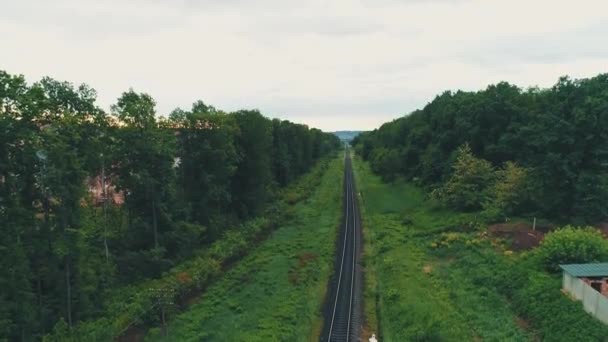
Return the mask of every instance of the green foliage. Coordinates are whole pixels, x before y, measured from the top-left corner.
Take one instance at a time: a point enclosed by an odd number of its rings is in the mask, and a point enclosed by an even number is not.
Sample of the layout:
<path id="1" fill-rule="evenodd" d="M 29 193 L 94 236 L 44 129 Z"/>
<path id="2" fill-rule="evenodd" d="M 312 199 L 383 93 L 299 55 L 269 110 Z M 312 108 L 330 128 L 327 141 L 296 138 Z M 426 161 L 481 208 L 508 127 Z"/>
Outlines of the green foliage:
<path id="1" fill-rule="evenodd" d="M 398 151 L 390 149 L 381 148 L 373 151 L 370 157 L 371 158 L 374 171 L 383 176 L 386 180 L 390 180 L 394 178 L 398 173 L 400 169 L 401 165 L 401 159 Z"/>
<path id="2" fill-rule="evenodd" d="M 537 252 L 543 264 L 546 269 L 554 272 L 559 270 L 559 264 L 580 263 L 605 262 L 608 260 L 608 241 L 604 239 L 602 233 L 596 229 L 589 227 L 584 228 L 571 226 L 566 226 L 547 234 L 538 249 Z"/>
<path id="3" fill-rule="evenodd" d="M 117 143 L 113 156 L 117 162 L 112 170 L 116 173 L 117 186 L 125 195 L 125 204 L 130 214 L 130 219 L 137 224 L 130 225 L 129 240 L 125 241 L 125 248 L 132 251 L 142 251 L 136 255 L 124 253 L 135 258 L 120 258 L 119 263 L 122 273 L 128 269 L 128 277 L 145 276 L 156 276 L 166 269 L 168 263 L 164 256 L 165 249 L 162 236 L 169 234 L 172 229 L 169 206 L 174 200 L 175 174 L 173 168 L 173 159 L 175 154 L 176 144 L 173 133 L 164 129 L 158 129 L 155 117 L 155 103 L 148 94 L 139 94 L 131 90 L 122 94 L 114 108 L 118 118 L 128 124 L 115 132 Z M 131 263 L 130 267 L 123 267 L 123 261 L 128 264 L 128 261 L 148 259 L 156 261 L 145 266 L 148 272 L 140 272 L 138 262 Z"/>
<path id="4" fill-rule="evenodd" d="M 276 210 L 270 206 L 261 217 L 249 220 L 225 231 L 222 236 L 204 249 L 198 250 L 193 257 L 172 268 L 160 278 L 142 281 L 137 284 L 120 287 L 110 292 L 103 304 L 103 310 L 98 318 L 79 323 L 65 336 L 65 332 L 55 333 L 45 336 L 48 341 L 63 341 L 67 340 L 80 341 L 107 341 L 122 335 L 131 325 L 161 325 L 163 309 L 162 303 L 178 303 L 183 298 L 212 284 L 222 276 L 226 267 L 235 261 L 241 258 L 254 248 L 257 242 L 286 220 L 285 208 L 289 206 L 284 198 L 275 204 L 280 207 Z M 284 192 L 288 193 L 300 188 L 315 188 L 328 168 L 329 158 L 318 163 L 313 170 L 285 188 Z M 149 263 L 151 259 L 158 258 L 157 250 L 152 250 L 142 264 Z M 191 226 L 184 229 L 198 231 L 197 226 Z M 163 311 L 170 318 L 170 310 Z M 175 309 L 165 305 L 164 309 Z"/>
<path id="5" fill-rule="evenodd" d="M 423 192 L 414 186 L 400 182 L 389 184 L 383 183 L 378 177 L 371 174 L 368 166 L 359 159 L 355 159 L 354 165 L 358 188 L 362 194 L 361 203 L 365 242 L 364 259 L 366 274 L 365 304 L 367 320 L 372 322 L 370 330 L 380 334 L 382 340 L 396 341 L 407 340 L 471 340 L 478 337 L 488 340 L 525 340 L 524 335 L 516 325 L 512 311 L 506 306 L 505 301 L 493 292 L 487 293 L 480 298 L 478 289 L 467 282 L 468 278 L 464 275 L 453 273 L 451 265 L 434 262 L 426 248 L 437 254 L 436 249 L 430 247 L 431 242 L 440 240 L 452 245 L 465 246 L 464 239 L 472 239 L 463 233 L 441 232 L 445 226 L 458 226 L 460 222 L 468 222 L 467 216 L 443 209 L 439 210 L 426 200 Z M 401 217 L 396 214 L 406 212 L 411 221 L 404 227 Z M 377 320 L 376 309 L 381 322 L 380 330 L 372 323 Z"/>
<path id="6" fill-rule="evenodd" d="M 572 300 L 566 295 L 561 292 L 561 277 L 551 275 L 537 269 L 537 262 L 533 256 L 513 257 L 503 256 L 495 252 L 491 246 L 484 246 L 475 250 L 455 250 L 456 255 L 451 255 L 458 261 L 451 264 L 451 270 L 458 272 L 462 272 L 473 284 L 477 290 L 484 289 L 491 293 L 497 293 L 510 301 L 510 306 L 526 324 L 534 336 L 533 340 L 562 341 L 603 341 L 608 335 L 608 328 L 602 323 L 585 312 L 580 303 Z"/>
<path id="7" fill-rule="evenodd" d="M 443 92 L 423 108 L 384 125 L 374 131 L 362 133 L 352 141 L 358 154 L 371 163 L 372 169 L 386 179 L 402 176 L 409 180 L 417 179 L 425 186 L 436 187 L 450 178 L 453 153 L 467 142 L 475 156 L 489 162 L 496 169 L 509 160 L 526 169 L 527 189 L 534 195 L 524 200 L 500 196 L 494 207 L 489 207 L 497 216 L 526 214 L 536 212 L 547 217 L 557 215 L 561 220 L 577 219 L 593 223 L 606 219 L 608 212 L 608 178 L 606 172 L 608 161 L 608 74 L 601 74 L 593 78 L 574 80 L 564 77 L 549 89 L 532 88 L 524 90 L 503 81 L 476 92 Z M 473 203 L 465 205 L 478 209 L 479 204 L 476 198 Z"/>
<path id="8" fill-rule="evenodd" d="M 178 179 L 176 189 L 179 205 L 177 210 L 181 219 L 195 222 L 208 227 L 206 241 L 214 241 L 221 233 L 221 225 L 226 223 L 232 200 L 231 184 L 237 169 L 237 164 L 240 158 L 235 141 L 239 131 L 233 116 L 217 111 L 212 107 L 207 107 L 200 101 L 193 105 L 192 110 L 188 112 L 181 112 L 183 116 L 179 121 L 174 116 L 172 125 L 180 127 L 178 137 L 177 166 L 176 171 Z M 213 163 L 207 162 L 213 159 Z"/>
<path id="9" fill-rule="evenodd" d="M 541 273 L 531 273 L 525 286 L 513 295 L 514 305 L 519 305 L 525 315 L 537 325 L 544 340 L 559 341 L 602 341 L 608 336 L 608 330 L 604 324 L 586 314 L 579 303 L 575 302 L 560 292 L 561 284 L 559 279 L 555 279 Z"/>
<path id="10" fill-rule="evenodd" d="M 263 341 L 267 340 L 298 341 L 317 340 L 322 323 L 321 308 L 334 259 L 335 229 L 339 226 L 342 188 L 339 180 L 344 172 L 342 158 L 335 158 L 330 164 L 328 169 L 322 174 L 315 173 L 316 179 L 298 183 L 298 187 L 314 190 L 306 200 L 290 206 L 294 209 L 294 217 L 284 220 L 270 237 L 230 269 L 206 290 L 203 300 L 196 302 L 186 311 L 169 320 L 166 337 L 159 330 L 150 330 L 145 340 L 154 341 L 223 340 L 246 341 Z M 286 195 L 288 201 L 289 195 L 297 191 L 292 188 Z"/>
<path id="11" fill-rule="evenodd" d="M 232 184 L 232 189 L 234 205 L 237 212 L 241 217 L 250 217 L 259 214 L 270 195 L 269 188 L 272 177 L 271 166 L 272 128 L 271 122 L 256 111 L 238 111 L 235 116 L 240 133 L 237 139 L 237 145 L 242 157 L 238 164 L 235 177 Z"/>
<path id="12" fill-rule="evenodd" d="M 121 121 L 132 127 L 136 127 L 141 129 L 153 127 L 156 123 L 155 114 L 155 109 L 156 103 L 150 95 L 146 94 L 138 94 L 132 88 L 129 91 L 122 94 L 122 95 L 112 109 Z"/>
<path id="13" fill-rule="evenodd" d="M 276 132 L 271 120 L 256 111 L 224 113 L 197 100 L 189 112 L 174 110 L 169 119 L 157 118 L 154 99 L 150 95 L 130 90 L 122 94 L 109 115 L 97 106 L 95 90 L 86 85 L 75 85 L 46 77 L 30 86 L 22 76 L 0 72 L 0 249 L 4 256 L 0 264 L 0 340 L 33 340 L 49 333 L 62 318 L 69 332 L 79 321 L 92 319 L 105 314 L 116 290 L 151 277 L 158 277 L 182 260 L 198 255 L 247 219 L 263 215 L 284 188 L 318 161 L 340 146 L 338 138 L 331 134 L 286 121 L 280 123 L 288 138 L 281 149 L 273 138 Z M 104 341 L 109 334 L 118 334 L 126 321 L 135 317 L 153 301 L 146 297 L 113 320 L 107 317 L 87 326 L 91 333 Z M 291 163 L 286 165 L 287 179 L 272 172 L 279 149 L 280 156 L 298 161 L 297 168 Z M 235 240 L 235 247 L 225 252 L 227 260 L 241 256 L 249 235 Z M 219 269 L 215 261 L 201 265 L 207 274 L 200 274 L 203 283 Z M 258 232 L 270 229 L 267 222 L 252 230 Z"/>
<path id="14" fill-rule="evenodd" d="M 516 213 L 520 213 L 525 211 L 524 206 L 530 203 L 531 197 L 531 193 L 529 181 L 529 171 L 513 162 L 509 161 L 505 163 L 503 168 L 496 171 L 496 180 L 490 191 L 490 198 L 488 202 L 484 203 L 484 208 L 486 213 L 491 212 L 493 217 L 501 216 L 502 217 L 508 217 Z"/>
<path id="15" fill-rule="evenodd" d="M 488 201 L 490 188 L 494 182 L 494 171 L 490 163 L 482 159 L 477 158 L 473 155 L 469 146 L 465 144 L 456 151 L 456 159 L 453 166 L 454 172 L 445 184 L 441 187 L 435 190 L 432 195 L 449 206 L 461 210 L 467 210 L 471 211 L 480 209 L 484 203 Z"/>
<path id="16" fill-rule="evenodd" d="M 381 326 L 370 326 L 371 331 L 377 332 L 382 340 L 415 340 L 419 339 L 452 340 L 523 341 L 533 340 L 554 341 L 604 341 L 608 335 L 608 327 L 585 312 L 580 303 L 573 301 L 561 292 L 561 277 L 546 273 L 539 261 L 538 253 L 534 252 L 521 256 L 502 250 L 501 244 L 485 232 L 455 232 L 450 230 L 468 222 L 478 225 L 477 220 L 449 211 L 437 211 L 432 202 L 424 199 L 419 188 L 399 182 L 388 185 L 372 174 L 366 164 L 359 160 L 354 163 L 359 190 L 363 193 L 362 213 L 365 242 L 364 259 L 366 271 L 365 307 L 368 321 L 377 322 L 380 316 Z M 607 243 L 596 232 L 592 232 L 594 245 Z M 391 202 L 393 210 L 388 214 L 377 202 Z M 397 213 L 406 211 L 411 222 L 404 225 Z M 582 231 L 586 237 L 590 231 L 567 228 L 578 233 Z"/>

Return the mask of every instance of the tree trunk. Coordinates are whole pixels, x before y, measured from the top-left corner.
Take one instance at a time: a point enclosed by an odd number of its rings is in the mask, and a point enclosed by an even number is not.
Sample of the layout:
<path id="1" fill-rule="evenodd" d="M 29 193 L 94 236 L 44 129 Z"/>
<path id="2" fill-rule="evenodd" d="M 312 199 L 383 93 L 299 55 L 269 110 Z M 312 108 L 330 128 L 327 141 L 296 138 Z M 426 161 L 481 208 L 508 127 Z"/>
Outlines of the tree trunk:
<path id="1" fill-rule="evenodd" d="M 161 308 L 161 318 L 162 324 L 163 336 L 167 337 L 167 328 L 165 316 L 165 311 L 164 304 Z"/>
<path id="2" fill-rule="evenodd" d="M 49 202 L 45 194 L 43 199 L 44 221 L 44 234 L 46 235 L 47 243 L 49 251 L 52 251 L 52 246 L 50 234 L 49 223 L 50 225 L 49 218 L 49 214 L 50 210 L 49 206 Z M 39 309 L 42 313 L 43 300 L 42 287 L 42 277 L 39 272 L 37 279 L 37 289 L 39 300 Z M 40 271 L 43 266 L 39 264 L 38 271 Z M 44 262 L 41 263 L 44 264 Z"/>
<path id="3" fill-rule="evenodd" d="M 158 234 L 157 219 L 156 206 L 156 202 L 154 199 L 152 202 L 152 212 L 153 226 L 154 240 L 154 244 L 155 248 L 158 248 Z"/>
<path id="4" fill-rule="evenodd" d="M 39 310 L 43 309 L 42 308 L 42 283 L 41 276 L 39 273 L 37 276 L 37 292 L 38 298 Z"/>
<path id="5" fill-rule="evenodd" d="M 72 322 L 71 293 L 70 269 L 70 261 L 68 256 L 66 256 L 65 263 L 66 261 L 65 267 L 66 265 L 66 284 L 67 294 L 66 303 L 67 307 L 68 325 L 71 330 L 72 326 Z"/>
<path id="6" fill-rule="evenodd" d="M 107 225 L 108 227 L 107 218 L 107 200 L 108 202 L 105 180 L 105 164 L 106 163 L 102 164 L 102 191 L 103 201 L 104 223 L 104 247 L 105 251 L 106 263 L 107 264 L 109 260 L 109 250 L 107 240 Z"/>

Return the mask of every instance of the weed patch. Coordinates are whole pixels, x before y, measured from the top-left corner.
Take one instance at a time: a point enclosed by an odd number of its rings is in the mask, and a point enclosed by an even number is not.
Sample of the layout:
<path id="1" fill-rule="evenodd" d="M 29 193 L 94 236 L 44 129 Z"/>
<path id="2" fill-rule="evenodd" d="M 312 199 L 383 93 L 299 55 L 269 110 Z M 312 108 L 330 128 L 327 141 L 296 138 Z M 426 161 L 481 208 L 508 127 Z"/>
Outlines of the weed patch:
<path id="1" fill-rule="evenodd" d="M 123 337 L 140 336 L 151 326 L 161 326 L 163 318 L 168 319 L 185 306 L 204 300 L 197 295 L 223 277 L 226 270 L 251 252 L 259 243 L 275 236 L 277 228 L 288 222 L 295 225 L 302 217 L 309 220 L 310 227 L 316 224 L 328 229 L 328 221 L 315 221 L 314 210 L 329 210 L 331 203 L 325 203 L 325 208 L 321 207 L 312 209 L 305 203 L 304 199 L 320 192 L 334 200 L 336 207 L 340 202 L 340 189 L 336 190 L 338 198 L 330 197 L 334 189 L 328 185 L 327 177 L 340 177 L 341 158 L 333 157 L 321 161 L 308 173 L 284 189 L 283 196 L 267 208 L 264 215 L 241 224 L 225 232 L 223 237 L 198 252 L 194 257 L 181 263 L 159 278 L 147 280 L 135 285 L 126 286 L 112 292 L 102 308 L 103 312 L 98 319 L 82 321 L 70 330 L 64 321 L 60 321 L 51 333 L 45 337 L 45 341 L 108 341 Z M 258 274 L 256 268 L 261 269 L 261 265 L 253 264 L 248 270 L 242 271 L 231 286 L 238 288 L 240 284 L 250 282 L 250 277 L 255 278 Z M 242 305 L 230 298 L 226 303 L 233 313 L 241 313 Z M 187 335 L 193 340 L 205 339 L 209 333 L 198 331 L 193 335 Z M 164 334 L 160 328 L 152 329 L 152 335 Z M 329 234 L 324 236 L 332 236 L 328 230 L 324 232 L 319 228 L 318 234 Z M 273 287 L 260 287 L 260 292 L 267 291 Z M 337 217 L 341 211 L 337 209 L 331 214 Z M 294 193 L 298 193 L 297 199 L 289 196 Z M 268 282 L 271 286 L 274 278 L 270 277 Z M 326 213 L 326 220 L 334 217 Z M 215 303 L 216 299 L 211 298 L 210 302 Z M 277 245 L 276 249 L 285 248 Z M 320 272 L 326 270 L 320 267 Z"/>
<path id="2" fill-rule="evenodd" d="M 438 247 L 455 246 L 464 248 L 478 237 L 478 225 L 474 214 L 463 214 L 440 208 L 425 198 L 423 191 L 412 185 L 399 182 L 387 184 L 371 173 L 366 164 L 355 157 L 355 173 L 358 185 L 363 194 L 362 213 L 366 241 L 365 250 L 366 278 L 365 303 L 369 333 L 375 332 L 383 341 L 464 340 L 515 341 L 527 339 L 527 335 L 517 324 L 517 316 L 498 294 L 485 290 L 477 291 L 464 274 L 451 271 L 456 260 Z M 366 270 L 374 270 L 371 274 Z"/>
<path id="3" fill-rule="evenodd" d="M 546 273 L 534 253 L 516 253 L 512 249 L 518 246 L 514 231 L 529 233 L 527 227 L 516 229 L 523 224 L 487 226 L 478 213 L 463 214 L 440 208 L 422 195 L 420 190 L 410 185 L 401 183 L 386 184 L 370 172 L 366 163 L 355 157 L 355 172 L 358 184 L 367 197 L 377 199 L 380 203 L 362 202 L 364 233 L 370 243 L 366 247 L 366 268 L 374 271 L 366 274 L 366 306 L 374 306 L 377 312 L 365 311 L 371 322 L 377 322 L 372 328 L 385 341 L 421 340 L 546 341 L 605 341 L 608 337 L 608 328 L 585 312 L 579 302 L 574 302 L 561 293 L 561 276 Z"/>
<path id="4" fill-rule="evenodd" d="M 320 179 L 320 183 L 306 201 L 299 201 L 292 206 L 292 216 L 271 234 L 269 238 L 252 251 L 207 289 L 198 302 L 182 313 L 171 319 L 166 332 L 159 329 L 150 330 L 146 341 L 265 341 L 274 340 L 305 341 L 317 339 L 322 323 L 321 308 L 325 294 L 325 290 L 333 265 L 335 238 L 341 217 L 342 190 L 341 183 L 343 168 L 342 158 L 333 160 L 327 171 Z"/>

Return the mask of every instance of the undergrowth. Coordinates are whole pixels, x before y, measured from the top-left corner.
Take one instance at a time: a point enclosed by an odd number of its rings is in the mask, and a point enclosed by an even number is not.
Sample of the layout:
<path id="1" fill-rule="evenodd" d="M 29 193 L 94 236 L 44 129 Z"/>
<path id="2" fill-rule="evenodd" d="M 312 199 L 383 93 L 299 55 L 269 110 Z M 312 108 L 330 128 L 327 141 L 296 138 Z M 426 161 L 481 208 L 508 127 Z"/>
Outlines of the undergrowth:
<path id="1" fill-rule="evenodd" d="M 320 184 L 308 198 L 294 205 L 291 218 L 274 231 L 270 237 L 231 269 L 207 290 L 197 303 L 191 306 L 189 310 L 171 320 L 166 330 L 158 328 L 152 330 L 146 340 L 157 341 L 297 341 L 318 340 L 322 322 L 322 305 L 333 264 L 335 240 L 341 217 L 341 197 L 343 164 L 341 159 L 335 159 L 320 180 Z"/>
<path id="2" fill-rule="evenodd" d="M 525 341 L 532 340 L 555 341 L 604 341 L 608 335 L 608 328 L 584 312 L 580 303 L 572 301 L 560 292 L 560 277 L 546 273 L 531 253 L 518 254 L 508 250 L 503 241 L 489 235 L 481 215 L 474 213 L 463 214 L 443 208 L 429 199 L 420 188 L 401 181 L 386 183 L 372 173 L 367 164 L 358 158 L 354 158 L 354 170 L 360 193 L 365 239 L 365 294 L 366 334 L 376 333 L 382 341 L 453 341 L 472 340 L 495 341 Z"/>
<path id="3" fill-rule="evenodd" d="M 203 290 L 222 277 L 226 268 L 246 255 L 270 233 L 293 218 L 295 214 L 294 207 L 308 200 L 315 190 L 326 177 L 328 170 L 334 170 L 339 159 L 334 156 L 321 161 L 308 173 L 283 190 L 279 200 L 268 207 L 262 216 L 239 225 L 225 232 L 224 236 L 209 246 L 200 250 L 195 256 L 173 268 L 160 278 L 148 280 L 135 285 L 126 286 L 113 292 L 102 309 L 104 313 L 98 319 L 81 322 L 70 330 L 63 320 L 59 322 L 51 333 L 44 337 L 44 341 L 110 341 L 133 330 L 145 330 L 148 326 L 158 326 L 185 307 L 183 299 Z"/>

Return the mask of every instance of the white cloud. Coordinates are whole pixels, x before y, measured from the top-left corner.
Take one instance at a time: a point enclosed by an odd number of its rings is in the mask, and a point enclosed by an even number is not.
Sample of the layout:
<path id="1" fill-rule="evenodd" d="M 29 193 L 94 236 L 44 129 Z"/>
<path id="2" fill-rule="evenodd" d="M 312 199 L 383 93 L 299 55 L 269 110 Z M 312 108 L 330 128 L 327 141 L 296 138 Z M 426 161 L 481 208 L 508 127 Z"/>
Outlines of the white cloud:
<path id="1" fill-rule="evenodd" d="M 197 98 L 223 109 L 257 108 L 268 115 L 289 119 L 325 129 L 368 129 L 420 107 L 445 89 L 479 89 L 498 81 L 507 80 L 523 87 L 531 85 L 549 86 L 561 75 L 588 77 L 608 70 L 608 50 L 604 41 L 608 31 L 608 7 L 604 1 L 437 1 L 278 1 L 215 0 L 93 1 L 58 0 L 53 2 L 28 0 L 16 1 L 0 0 L 0 67 L 12 73 L 23 73 L 32 81 L 46 75 L 78 83 L 86 82 L 98 90 L 100 103 L 107 108 L 128 87 L 148 92 L 157 100 L 159 113 L 165 114 L 177 106 L 187 107 Z"/>

